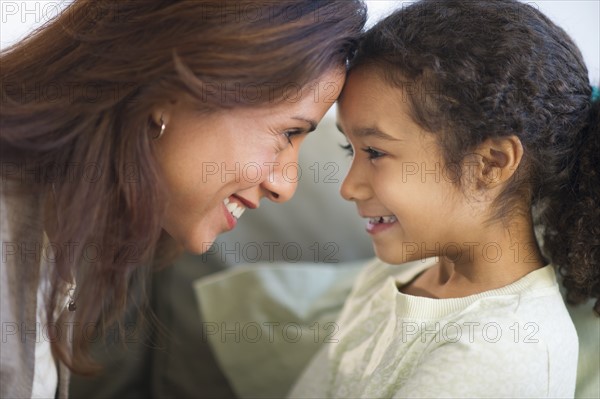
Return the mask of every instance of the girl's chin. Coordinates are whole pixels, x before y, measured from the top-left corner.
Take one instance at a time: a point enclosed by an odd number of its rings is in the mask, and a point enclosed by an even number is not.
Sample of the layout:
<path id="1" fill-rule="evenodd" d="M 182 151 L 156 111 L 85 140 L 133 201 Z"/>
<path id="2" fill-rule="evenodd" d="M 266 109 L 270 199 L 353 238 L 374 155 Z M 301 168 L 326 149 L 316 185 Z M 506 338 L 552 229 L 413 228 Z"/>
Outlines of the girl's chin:
<path id="1" fill-rule="evenodd" d="M 408 254 L 404 251 L 398 248 L 401 244 L 397 246 L 387 245 L 386 246 L 374 244 L 373 246 L 376 257 L 382 261 L 389 264 L 402 264 L 414 260 L 418 258 L 413 254 Z"/>

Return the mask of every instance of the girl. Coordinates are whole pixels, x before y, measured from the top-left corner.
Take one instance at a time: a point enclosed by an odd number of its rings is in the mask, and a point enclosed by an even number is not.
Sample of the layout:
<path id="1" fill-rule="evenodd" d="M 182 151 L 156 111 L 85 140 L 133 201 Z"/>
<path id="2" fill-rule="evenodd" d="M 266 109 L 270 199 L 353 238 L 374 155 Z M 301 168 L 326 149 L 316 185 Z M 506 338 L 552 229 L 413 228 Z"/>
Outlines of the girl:
<path id="1" fill-rule="evenodd" d="M 186 249 L 197 254 L 205 251 L 218 235 L 234 228 L 245 209 L 257 208 L 262 197 L 281 204 L 291 198 L 297 185 L 281 173 L 287 164 L 296 162 L 301 141 L 311 132 L 338 96 L 345 78 L 347 59 L 367 18 L 361 0 L 320 2 L 297 0 L 283 2 L 244 0 L 234 2 L 151 0 L 139 1 L 74 0 L 56 19 L 1 55 L 0 149 L 2 169 L 0 196 L 0 232 L 2 237 L 0 279 L 2 340 L 0 354 L 0 397 L 50 397 L 67 395 L 69 371 L 92 371 L 87 351 L 98 321 L 107 322 L 124 311 L 131 281 L 142 287 L 151 265 L 166 263 L 171 254 Z"/>
<path id="2" fill-rule="evenodd" d="M 532 7 L 514 0 L 493 1 L 422 1 L 399 10 L 376 25 L 363 38 L 339 103 L 339 127 L 347 137 L 354 160 L 341 190 L 343 198 L 356 203 L 380 260 L 368 266 L 358 279 L 338 321 L 339 343 L 323 348 L 291 391 L 291 397 L 574 397 L 579 340 L 558 288 L 556 270 L 560 272 L 570 302 L 579 303 L 594 297 L 596 312 L 600 312 L 600 210 L 597 203 L 600 197 L 600 105 L 580 53 L 566 33 Z"/>

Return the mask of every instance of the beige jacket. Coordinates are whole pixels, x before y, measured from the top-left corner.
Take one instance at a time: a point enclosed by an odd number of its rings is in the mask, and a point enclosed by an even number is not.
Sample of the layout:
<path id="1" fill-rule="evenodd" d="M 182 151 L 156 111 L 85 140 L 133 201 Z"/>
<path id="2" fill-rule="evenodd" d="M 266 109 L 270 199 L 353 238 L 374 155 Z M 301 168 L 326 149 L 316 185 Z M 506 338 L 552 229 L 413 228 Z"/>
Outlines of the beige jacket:
<path id="1" fill-rule="evenodd" d="M 43 199 L 35 195 L 8 195 L 7 190 L 12 183 L 2 179 L 0 186 L 0 314 L 2 333 L 0 343 L 0 398 L 31 398 L 34 373 L 34 359 L 36 339 L 36 325 L 37 293 L 40 267 L 45 260 L 42 255 L 43 239 L 42 207 Z M 57 398 L 67 398 L 70 374 L 68 368 L 59 363 L 58 368 L 58 385 Z"/>

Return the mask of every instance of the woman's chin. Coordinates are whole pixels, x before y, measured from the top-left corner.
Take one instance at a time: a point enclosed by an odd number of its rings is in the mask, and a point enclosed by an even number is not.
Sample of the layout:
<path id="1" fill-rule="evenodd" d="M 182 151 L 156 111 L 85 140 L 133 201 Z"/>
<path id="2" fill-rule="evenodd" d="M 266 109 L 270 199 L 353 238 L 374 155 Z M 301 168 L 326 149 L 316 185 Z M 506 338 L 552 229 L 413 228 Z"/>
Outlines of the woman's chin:
<path id="1" fill-rule="evenodd" d="M 203 254 L 209 251 L 215 242 L 217 236 L 210 236 L 204 235 L 204 237 L 196 239 L 187 239 L 184 243 L 184 247 L 187 252 L 199 255 Z"/>
<path id="2" fill-rule="evenodd" d="M 206 231 L 207 230 L 194 232 L 189 230 L 176 235 L 171 233 L 168 229 L 165 229 L 182 248 L 187 252 L 199 255 L 206 253 L 210 250 L 216 240 L 218 233 Z"/>
<path id="3" fill-rule="evenodd" d="M 203 254 L 209 251 L 214 243 L 215 239 L 211 241 L 205 241 L 197 245 L 186 247 L 186 250 L 191 253 L 199 255 Z"/>

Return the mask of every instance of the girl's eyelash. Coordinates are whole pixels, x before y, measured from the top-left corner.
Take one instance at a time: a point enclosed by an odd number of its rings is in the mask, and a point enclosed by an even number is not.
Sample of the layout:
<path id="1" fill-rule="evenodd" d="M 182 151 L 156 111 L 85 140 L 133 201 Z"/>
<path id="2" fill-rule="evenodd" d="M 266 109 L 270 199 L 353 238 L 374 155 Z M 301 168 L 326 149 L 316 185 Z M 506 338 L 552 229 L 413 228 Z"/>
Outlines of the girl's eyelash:
<path id="1" fill-rule="evenodd" d="M 366 147 L 361 150 L 368 154 L 368 158 L 371 160 L 373 160 L 381 157 L 385 155 L 384 153 L 374 149 L 371 147 Z"/>
<path id="2" fill-rule="evenodd" d="M 373 160 L 381 157 L 385 155 L 383 152 L 374 149 L 374 148 L 370 147 L 366 147 L 361 150 L 368 154 L 368 159 Z M 342 149 L 343 149 L 348 152 L 349 157 L 350 156 L 354 156 L 354 152 L 353 148 L 351 144 L 346 144 L 348 145 L 340 145 Z"/>

